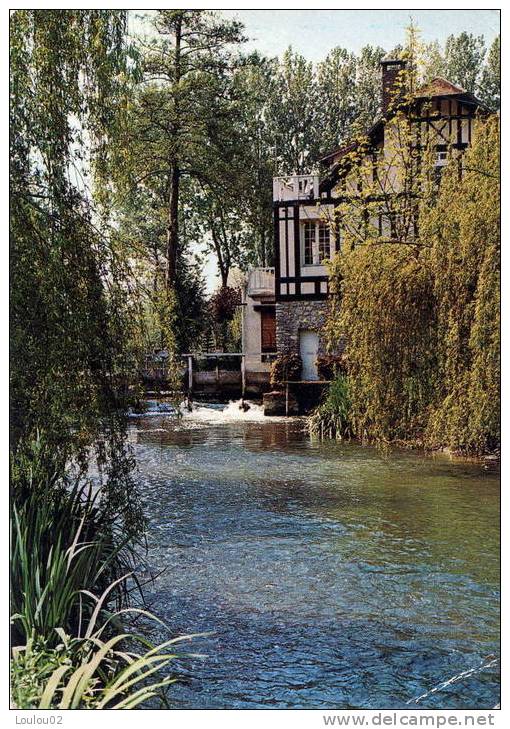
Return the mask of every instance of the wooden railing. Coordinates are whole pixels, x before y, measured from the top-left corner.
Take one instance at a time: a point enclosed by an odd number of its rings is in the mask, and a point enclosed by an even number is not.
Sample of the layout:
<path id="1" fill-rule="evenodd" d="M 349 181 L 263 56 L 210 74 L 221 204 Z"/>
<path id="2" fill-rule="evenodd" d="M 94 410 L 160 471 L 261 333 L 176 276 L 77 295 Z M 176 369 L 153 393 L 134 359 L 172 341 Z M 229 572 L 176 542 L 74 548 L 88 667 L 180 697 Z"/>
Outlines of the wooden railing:
<path id="1" fill-rule="evenodd" d="M 277 202 L 286 200 L 317 199 L 319 196 L 319 177 L 316 175 L 291 175 L 283 177 L 277 177 L 273 178 L 273 201 Z"/>
<path id="2" fill-rule="evenodd" d="M 249 296 L 253 296 L 265 294 L 270 295 L 274 294 L 275 288 L 275 269 L 272 267 L 265 267 L 252 269 L 249 274 L 247 292 Z"/>

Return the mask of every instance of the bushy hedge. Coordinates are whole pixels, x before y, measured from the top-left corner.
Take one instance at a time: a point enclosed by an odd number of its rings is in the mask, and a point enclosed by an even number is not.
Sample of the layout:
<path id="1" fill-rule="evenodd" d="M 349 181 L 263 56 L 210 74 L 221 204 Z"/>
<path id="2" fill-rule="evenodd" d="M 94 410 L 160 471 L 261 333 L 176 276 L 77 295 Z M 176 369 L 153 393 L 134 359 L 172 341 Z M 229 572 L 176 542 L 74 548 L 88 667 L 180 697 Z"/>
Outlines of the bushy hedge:
<path id="1" fill-rule="evenodd" d="M 287 353 L 278 356 L 271 365 L 270 374 L 270 381 L 273 386 L 281 385 L 287 381 L 295 381 L 300 379 L 302 368 L 302 359 L 298 354 L 292 353 Z"/>

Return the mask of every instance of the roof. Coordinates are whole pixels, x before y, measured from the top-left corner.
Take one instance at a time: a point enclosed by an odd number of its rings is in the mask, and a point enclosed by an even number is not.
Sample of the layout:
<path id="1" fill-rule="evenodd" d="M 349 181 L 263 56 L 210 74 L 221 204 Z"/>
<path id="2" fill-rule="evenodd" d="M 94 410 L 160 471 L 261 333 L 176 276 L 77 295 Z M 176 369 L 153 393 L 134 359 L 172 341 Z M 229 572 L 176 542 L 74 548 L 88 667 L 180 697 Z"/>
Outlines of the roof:
<path id="1" fill-rule="evenodd" d="M 436 77 L 416 91 L 415 96 L 417 99 L 422 98 L 434 98 L 441 97 L 462 96 L 464 101 L 479 106 L 484 109 L 487 107 L 477 98 L 469 92 L 447 80 L 441 77 Z M 356 142 L 345 143 L 320 158 L 318 162 L 327 163 L 331 158 L 341 156 L 353 150 Z M 378 118 L 367 132 L 367 136 L 371 137 L 375 133 L 384 125 L 384 118 Z"/>
<path id="2" fill-rule="evenodd" d="M 462 94 L 467 93 L 466 90 L 441 77 L 436 77 L 416 91 L 416 98 L 447 96 Z"/>

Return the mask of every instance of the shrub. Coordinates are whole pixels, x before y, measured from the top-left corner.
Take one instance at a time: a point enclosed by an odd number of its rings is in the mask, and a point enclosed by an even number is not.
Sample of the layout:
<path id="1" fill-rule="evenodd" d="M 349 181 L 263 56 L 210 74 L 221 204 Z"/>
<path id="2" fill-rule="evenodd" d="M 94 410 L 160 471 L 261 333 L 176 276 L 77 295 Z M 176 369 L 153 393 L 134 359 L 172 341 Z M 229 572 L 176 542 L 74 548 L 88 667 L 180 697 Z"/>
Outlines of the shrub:
<path id="1" fill-rule="evenodd" d="M 346 366 L 345 357 L 342 355 L 338 356 L 332 355 L 324 355 L 317 358 L 317 368 L 320 379 L 332 381 L 340 374 L 345 374 Z"/>
<path id="2" fill-rule="evenodd" d="M 59 628 L 55 630 L 56 641 L 33 635 L 24 646 L 14 647 L 12 651 L 11 670 L 11 694 L 14 705 L 21 709 L 130 709 L 157 696 L 166 703 L 164 690 L 177 679 L 163 673 L 178 655 L 169 647 L 194 636 L 182 636 L 153 647 L 143 636 L 124 633 L 105 638 L 108 622 L 97 628 L 94 615 L 87 627 L 84 638 L 72 638 Z"/>
<path id="3" fill-rule="evenodd" d="M 228 322 L 232 320 L 236 311 L 241 302 L 241 295 L 240 290 L 229 286 L 222 286 L 219 290 L 214 293 L 211 298 L 210 303 L 211 308 L 215 321 L 219 323 Z"/>
<path id="4" fill-rule="evenodd" d="M 297 354 L 289 353 L 287 354 L 283 354 L 278 356 L 271 365 L 270 374 L 270 379 L 271 385 L 281 385 L 283 382 L 297 380 L 301 377 L 302 363 L 302 358 Z"/>
<path id="5" fill-rule="evenodd" d="M 308 419 L 308 426 L 310 435 L 323 438 L 325 437 L 342 439 L 351 437 L 352 433 L 350 418 L 350 403 L 348 381 L 345 376 L 340 375 L 331 383 L 325 400 Z"/>

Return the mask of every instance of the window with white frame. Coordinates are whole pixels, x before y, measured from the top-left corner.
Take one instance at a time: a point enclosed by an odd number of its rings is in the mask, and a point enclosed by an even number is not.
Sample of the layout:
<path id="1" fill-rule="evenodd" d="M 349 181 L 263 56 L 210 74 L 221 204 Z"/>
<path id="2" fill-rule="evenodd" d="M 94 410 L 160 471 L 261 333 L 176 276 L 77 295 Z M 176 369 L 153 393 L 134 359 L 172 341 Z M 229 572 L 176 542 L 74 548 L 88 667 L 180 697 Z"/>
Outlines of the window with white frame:
<path id="1" fill-rule="evenodd" d="M 303 225 L 303 243 L 304 253 L 303 260 L 305 265 L 311 265 L 314 261 L 315 235 L 316 224 L 313 222 L 305 222 Z"/>
<path id="2" fill-rule="evenodd" d="M 331 236 L 329 224 L 323 221 L 307 221 L 302 224 L 302 257 L 304 265 L 320 265 L 325 259 L 329 259 L 331 255 Z"/>

